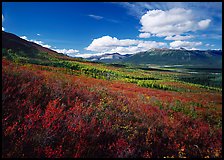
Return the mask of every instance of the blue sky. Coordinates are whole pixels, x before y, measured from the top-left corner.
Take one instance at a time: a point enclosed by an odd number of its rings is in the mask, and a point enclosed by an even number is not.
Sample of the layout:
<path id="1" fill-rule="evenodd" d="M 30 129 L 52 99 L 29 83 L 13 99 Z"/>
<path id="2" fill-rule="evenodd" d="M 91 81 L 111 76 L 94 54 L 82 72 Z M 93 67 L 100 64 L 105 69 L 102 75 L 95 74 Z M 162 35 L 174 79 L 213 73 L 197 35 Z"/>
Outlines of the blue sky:
<path id="1" fill-rule="evenodd" d="M 2 2 L 2 30 L 15 34 L 23 38 L 60 52 L 73 56 L 85 56 L 116 52 L 123 54 L 134 53 L 147 50 L 151 48 L 178 48 L 182 47 L 188 49 L 222 49 L 222 2 L 118 2 L 114 3 L 110 2 L 44 2 Z"/>

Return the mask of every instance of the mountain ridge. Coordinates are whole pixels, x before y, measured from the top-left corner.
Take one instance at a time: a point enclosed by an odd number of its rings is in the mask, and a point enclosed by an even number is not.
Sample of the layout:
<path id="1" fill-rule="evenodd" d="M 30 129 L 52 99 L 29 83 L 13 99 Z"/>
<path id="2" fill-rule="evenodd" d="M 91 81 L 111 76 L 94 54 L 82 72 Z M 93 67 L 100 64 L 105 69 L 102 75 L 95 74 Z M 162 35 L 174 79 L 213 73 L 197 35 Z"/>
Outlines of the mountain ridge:
<path id="1" fill-rule="evenodd" d="M 110 60 L 105 61 L 104 58 L 105 57 L 112 54 L 105 54 L 104 54 L 100 56 L 94 56 L 87 58 L 88 60 L 105 62 L 112 63 L 116 62 L 120 63 L 124 63 L 141 64 L 145 64 L 166 65 L 190 65 L 197 66 L 221 68 L 222 66 L 222 50 L 189 50 L 182 48 L 178 49 L 158 48 L 153 48 L 143 52 L 138 52 L 134 54 L 129 54 L 120 58 L 115 58 L 111 57 Z M 118 53 L 113 53 L 113 54 L 120 55 L 122 55 Z"/>
<path id="2" fill-rule="evenodd" d="M 118 60 L 118 61 L 130 56 L 131 56 L 131 54 L 127 54 L 123 55 L 116 52 L 114 53 L 106 53 L 102 55 L 93 56 L 86 58 L 87 60 L 94 61 L 109 62 L 114 60 Z"/>
<path id="3" fill-rule="evenodd" d="M 23 39 L 16 35 L 8 32 L 2 31 L 2 48 L 11 49 L 12 49 L 16 51 L 24 50 L 26 52 L 32 54 L 37 54 L 38 50 L 40 52 L 46 52 L 50 54 L 56 54 L 61 55 L 61 54 L 48 48 L 42 46 L 33 42 L 28 41 Z"/>
<path id="4" fill-rule="evenodd" d="M 200 50 L 192 50 L 172 49 L 164 50 L 160 49 L 160 50 L 153 51 L 151 50 L 134 54 L 131 56 L 123 60 L 122 62 L 138 64 L 145 64 L 174 65 L 186 65 L 205 66 L 217 66 L 220 68 L 222 65 L 222 51 L 220 50 L 204 50 L 206 51 Z"/>
<path id="5" fill-rule="evenodd" d="M 52 57 L 66 60 L 77 61 L 82 61 L 85 59 L 76 57 L 71 57 L 62 53 L 59 53 L 49 48 L 47 48 L 33 42 L 31 42 L 21 38 L 15 34 L 3 31 L 2 32 L 2 49 L 9 50 L 9 49 L 15 52 L 21 56 L 29 57 L 34 58 L 40 58 L 38 54 L 43 53 L 47 53 L 49 57 Z M 4 52 L 6 52 L 5 50 Z"/>

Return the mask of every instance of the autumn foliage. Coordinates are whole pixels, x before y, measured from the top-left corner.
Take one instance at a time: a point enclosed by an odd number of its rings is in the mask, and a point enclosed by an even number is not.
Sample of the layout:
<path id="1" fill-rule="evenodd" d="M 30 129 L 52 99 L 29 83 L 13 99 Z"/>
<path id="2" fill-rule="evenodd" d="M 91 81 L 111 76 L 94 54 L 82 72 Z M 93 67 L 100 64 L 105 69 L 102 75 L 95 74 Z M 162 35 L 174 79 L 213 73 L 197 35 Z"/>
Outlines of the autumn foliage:
<path id="1" fill-rule="evenodd" d="M 163 91 L 154 89 L 144 88 L 133 84 L 117 81 L 111 81 L 103 80 L 82 76 L 77 76 L 63 73 L 63 69 L 60 71 L 53 67 L 49 71 L 41 69 L 39 65 L 30 65 L 28 66 L 18 65 L 3 59 L 2 64 L 2 155 L 3 158 L 54 158 L 101 157 L 142 157 L 146 158 L 181 157 L 204 157 L 221 158 L 222 146 L 222 131 L 221 126 L 217 127 L 220 119 L 214 120 L 210 120 L 211 116 L 217 117 L 221 117 L 221 112 L 217 106 L 213 111 L 205 107 L 194 106 L 193 111 L 190 110 L 195 103 L 189 103 L 194 100 L 199 102 L 204 106 L 211 104 L 203 101 L 203 94 L 195 98 L 193 92 L 189 98 L 184 94 L 179 94 L 173 91 Z M 180 107 L 188 107 L 189 113 L 185 110 L 181 110 Z M 172 105 L 178 98 L 180 105 Z M 220 102 L 220 96 L 214 93 L 215 97 Z"/>

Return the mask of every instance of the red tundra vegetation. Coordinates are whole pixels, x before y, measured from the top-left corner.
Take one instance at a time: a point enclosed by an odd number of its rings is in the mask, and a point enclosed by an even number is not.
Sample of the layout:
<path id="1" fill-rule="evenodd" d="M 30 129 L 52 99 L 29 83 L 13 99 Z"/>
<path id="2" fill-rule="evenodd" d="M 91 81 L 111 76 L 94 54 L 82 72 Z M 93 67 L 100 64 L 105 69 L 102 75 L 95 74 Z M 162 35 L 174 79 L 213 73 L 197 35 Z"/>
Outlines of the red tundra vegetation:
<path id="1" fill-rule="evenodd" d="M 63 73 L 63 69 L 59 70 L 53 67 L 49 71 L 41 69 L 39 65 L 30 65 L 28 66 L 18 65 L 3 59 L 2 64 L 2 153 L 3 158 L 17 157 L 26 158 L 37 158 L 100 157 L 137 157 L 152 158 L 175 157 L 183 158 L 186 157 L 196 158 L 200 157 L 221 158 L 222 146 L 222 131 L 221 127 L 217 125 L 221 118 L 221 111 L 217 108 L 210 109 L 205 105 L 210 105 L 211 96 L 207 93 L 197 96 L 193 93 L 180 93 L 169 91 L 164 91 L 140 87 L 135 84 L 131 84 L 117 81 L 109 81 L 80 76 L 71 75 Z M 220 95 L 215 94 L 212 98 L 216 103 L 220 103 L 221 99 Z M 202 106 L 192 102 L 201 102 Z M 179 102 L 174 103 L 175 99 Z"/>

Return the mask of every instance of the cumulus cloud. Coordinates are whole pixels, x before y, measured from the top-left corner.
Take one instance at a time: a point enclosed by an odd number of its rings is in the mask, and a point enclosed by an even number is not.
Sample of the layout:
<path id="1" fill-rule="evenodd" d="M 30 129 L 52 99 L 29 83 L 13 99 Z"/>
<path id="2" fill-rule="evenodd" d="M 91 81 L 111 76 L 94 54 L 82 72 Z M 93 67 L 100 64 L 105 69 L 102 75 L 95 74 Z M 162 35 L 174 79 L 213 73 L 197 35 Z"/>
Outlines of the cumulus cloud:
<path id="1" fill-rule="evenodd" d="M 89 15 L 88 16 L 97 20 L 100 20 L 104 18 L 101 16 L 99 16 L 91 14 Z"/>
<path id="2" fill-rule="evenodd" d="M 182 48 L 189 49 L 193 49 L 198 46 L 201 46 L 202 44 L 202 42 L 196 42 L 182 41 L 173 41 L 175 42 L 171 42 L 170 45 L 171 48 L 176 48 L 174 49 Z"/>
<path id="3" fill-rule="evenodd" d="M 106 36 L 102 36 L 104 37 L 98 38 L 93 40 L 91 44 L 87 47 L 85 49 L 90 51 L 99 52 L 109 53 L 118 52 L 121 54 L 134 53 L 142 51 L 146 51 L 151 48 L 159 48 L 164 47 L 168 44 L 161 42 L 150 41 L 146 41 L 131 39 L 124 39 L 120 40 L 115 37 Z"/>
<path id="4" fill-rule="evenodd" d="M 37 36 L 40 36 L 39 32 L 38 34 L 37 32 Z"/>
<path id="5" fill-rule="evenodd" d="M 47 44 L 44 44 L 44 42 L 36 40 L 30 40 L 28 41 L 33 42 L 42 46 L 46 48 L 51 48 L 51 46 Z"/>
<path id="6" fill-rule="evenodd" d="M 185 40 L 190 39 L 195 37 L 191 35 L 186 36 L 176 35 L 174 36 L 168 36 L 164 39 L 167 40 L 176 40 L 174 41 L 181 40 Z"/>
<path id="7" fill-rule="evenodd" d="M 139 38 L 147 38 L 151 37 L 151 34 L 149 33 L 140 33 L 139 36 Z"/>
<path id="8" fill-rule="evenodd" d="M 85 49 L 87 50 L 99 52 L 102 52 L 110 50 L 116 47 L 123 46 L 137 45 L 139 41 L 138 40 L 134 40 L 128 39 L 120 40 L 115 37 L 111 38 L 113 37 L 108 36 L 104 36 L 100 38 L 98 38 L 93 40 L 92 43 Z"/>
<path id="9" fill-rule="evenodd" d="M 199 22 L 198 23 L 199 28 L 202 29 L 206 29 L 209 25 L 211 21 L 210 19 L 205 19 L 207 20 L 202 20 Z"/>
<path id="10" fill-rule="evenodd" d="M 30 41 L 40 45 L 46 48 L 51 48 L 51 45 L 45 44 L 43 43 L 45 42 L 34 40 L 30 40 Z"/>
<path id="11" fill-rule="evenodd" d="M 23 40 L 28 40 L 26 36 L 21 36 L 20 38 L 25 39 Z"/>
<path id="12" fill-rule="evenodd" d="M 100 56 L 106 53 L 81 53 L 83 54 L 78 53 L 80 54 L 75 54 L 74 57 L 78 57 L 87 58 L 94 56 Z"/>
<path id="13" fill-rule="evenodd" d="M 59 53 L 68 54 L 72 54 L 80 52 L 78 51 L 80 50 L 70 49 L 52 49 Z"/>
<path id="14" fill-rule="evenodd" d="M 180 8 L 191 9 L 194 13 L 195 17 L 202 18 L 208 17 L 212 17 L 214 16 L 219 18 L 220 19 L 219 22 L 221 22 L 222 16 L 222 3 L 220 2 L 213 2 L 208 4 L 207 2 L 202 2 L 198 3 L 192 2 L 140 2 L 136 3 L 130 2 L 116 2 L 116 4 L 118 4 L 122 6 L 127 9 L 128 13 L 129 14 L 139 19 L 149 10 L 158 9 L 164 10 L 168 10 L 174 8 Z M 219 27 L 221 27 L 220 24 Z"/>
<path id="15" fill-rule="evenodd" d="M 3 13 L 2 16 L 2 23 L 3 25 L 4 18 Z M 2 31 L 5 31 L 5 29 L 2 25 Z"/>
<path id="16" fill-rule="evenodd" d="M 46 48 L 51 48 L 51 46 L 46 44 L 47 45 L 41 45 Z"/>
<path id="17" fill-rule="evenodd" d="M 51 48 L 51 46 L 47 44 L 46 44 L 43 42 L 39 40 L 35 40 L 29 39 L 25 36 L 21 36 L 20 38 L 21 38 L 28 41 L 33 42 L 47 48 Z"/>
<path id="18" fill-rule="evenodd" d="M 214 47 L 214 44 L 205 44 L 206 47 Z"/>
<path id="19" fill-rule="evenodd" d="M 153 34 L 152 35 L 160 37 L 169 36 L 179 35 L 190 31 L 194 31 L 202 29 L 204 29 L 210 25 L 208 24 L 212 21 L 210 19 L 202 20 L 198 22 L 195 20 L 191 10 L 189 10 L 182 8 L 172 8 L 174 9 L 166 10 L 167 11 L 159 10 L 150 10 L 145 14 L 141 17 L 140 22 L 142 26 L 140 30 L 140 32 Z"/>

